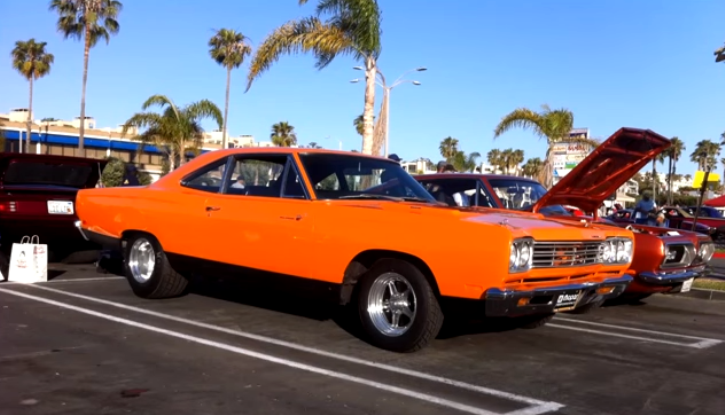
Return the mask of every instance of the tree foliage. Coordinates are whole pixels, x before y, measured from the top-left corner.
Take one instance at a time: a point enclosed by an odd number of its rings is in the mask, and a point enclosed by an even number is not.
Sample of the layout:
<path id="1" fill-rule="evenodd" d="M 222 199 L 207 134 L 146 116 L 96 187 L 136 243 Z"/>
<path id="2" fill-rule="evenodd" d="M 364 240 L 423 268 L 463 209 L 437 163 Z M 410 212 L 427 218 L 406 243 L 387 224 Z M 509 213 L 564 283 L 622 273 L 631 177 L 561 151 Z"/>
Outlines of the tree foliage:
<path id="1" fill-rule="evenodd" d="M 163 95 L 154 95 L 147 99 L 142 106 L 143 111 L 135 114 L 127 120 L 123 127 L 122 136 L 126 135 L 130 127 L 135 126 L 145 130 L 134 138 L 145 144 L 154 145 L 165 151 L 169 159 L 169 170 L 174 170 L 175 166 L 184 162 L 186 152 L 194 150 L 198 151 L 203 143 L 203 129 L 199 121 L 205 118 L 209 118 L 215 121 L 220 128 L 223 123 L 223 118 L 220 109 L 212 102 L 208 100 L 200 100 L 181 108 L 177 107 L 171 99 Z M 160 106 L 162 111 L 159 113 L 146 111 L 153 106 Z M 139 146 L 140 151 L 143 146 Z"/>
<path id="2" fill-rule="evenodd" d="M 289 21 L 273 31 L 258 48 L 251 61 L 247 89 L 249 90 L 254 80 L 271 67 L 283 55 L 289 55 L 312 52 L 316 60 L 315 67 L 319 69 L 325 68 L 339 55 L 349 55 L 359 62 L 363 63 L 366 74 L 363 139 L 363 153 L 370 154 L 373 148 L 373 117 L 375 94 L 375 83 L 377 72 L 377 61 L 381 52 L 381 13 L 377 0 L 318 0 L 315 16 Z M 300 5 L 306 4 L 309 0 L 299 0 Z"/>

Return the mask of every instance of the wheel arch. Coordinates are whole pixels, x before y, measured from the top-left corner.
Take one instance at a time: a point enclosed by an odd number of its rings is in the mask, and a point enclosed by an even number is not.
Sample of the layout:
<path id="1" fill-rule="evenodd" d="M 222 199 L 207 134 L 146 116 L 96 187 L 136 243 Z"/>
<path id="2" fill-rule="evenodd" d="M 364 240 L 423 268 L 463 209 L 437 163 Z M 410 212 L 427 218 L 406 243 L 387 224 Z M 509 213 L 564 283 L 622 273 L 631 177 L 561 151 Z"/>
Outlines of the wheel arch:
<path id="1" fill-rule="evenodd" d="M 396 259 L 408 262 L 419 269 L 423 273 L 434 292 L 437 297 L 441 297 L 438 285 L 434 275 L 429 266 L 423 260 L 416 256 L 403 252 L 388 250 L 381 250 L 369 250 L 361 252 L 352 259 L 344 271 L 343 281 L 340 289 L 339 300 L 341 305 L 349 304 L 356 286 L 360 278 L 378 261 L 384 259 Z"/>

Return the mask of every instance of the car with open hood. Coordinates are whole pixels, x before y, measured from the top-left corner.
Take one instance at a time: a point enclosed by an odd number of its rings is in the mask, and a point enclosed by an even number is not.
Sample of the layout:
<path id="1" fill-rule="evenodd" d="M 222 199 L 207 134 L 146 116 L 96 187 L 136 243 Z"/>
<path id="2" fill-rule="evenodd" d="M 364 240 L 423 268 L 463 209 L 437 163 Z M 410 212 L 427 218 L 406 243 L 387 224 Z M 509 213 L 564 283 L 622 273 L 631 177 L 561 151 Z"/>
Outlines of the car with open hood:
<path id="1" fill-rule="evenodd" d="M 394 160 L 348 152 L 301 148 L 223 149 L 201 155 L 146 187 L 90 189 L 78 192 L 79 231 L 92 240 L 123 251 L 125 274 L 133 293 L 142 298 L 164 298 L 185 294 L 190 277 L 263 277 L 259 283 L 274 294 L 305 282 L 333 293 L 335 301 L 353 308 L 371 344 L 403 353 L 423 348 L 439 332 L 444 316 L 440 303 L 442 299 L 469 300 L 478 305 L 479 316 L 509 318 L 519 326 L 531 328 L 545 324 L 556 312 L 570 310 L 623 293 L 632 278 L 627 274 L 633 249 L 633 233 L 627 229 L 548 220 L 539 214 L 501 210 L 479 212 L 442 206 Z M 560 253 L 575 246 L 588 252 L 573 263 Z M 430 235 L 441 230 L 447 234 L 446 242 L 440 243 Z"/>
<path id="2" fill-rule="evenodd" d="M 634 224 L 620 224 L 598 216 L 598 212 L 605 200 L 659 154 L 672 144 L 668 139 L 650 130 L 630 128 L 622 128 L 605 141 L 548 191 L 537 181 L 522 177 L 488 174 L 435 174 L 414 176 L 435 197 L 451 206 L 466 204 L 473 206 L 535 212 L 543 214 L 550 218 L 573 223 L 586 223 L 626 227 L 634 232 L 635 242 L 635 252 L 630 271 L 634 278 L 623 298 L 639 300 L 655 293 L 676 293 L 690 290 L 694 279 L 702 276 L 714 252 L 714 245 L 711 237 L 690 231 Z M 590 217 L 574 215 L 565 206 L 573 206 L 594 216 Z M 570 259 L 575 260 L 583 254 L 570 249 Z"/>
<path id="3" fill-rule="evenodd" d="M 75 205 L 78 190 L 96 187 L 107 160 L 40 154 L 0 152 L 0 256 L 9 256 L 13 243 L 18 242 L 25 236 L 38 235 L 40 243 L 47 244 L 51 255 L 60 257 L 77 249 L 96 248 L 99 246 L 87 242 L 78 233 L 74 225 L 77 220 Z"/>

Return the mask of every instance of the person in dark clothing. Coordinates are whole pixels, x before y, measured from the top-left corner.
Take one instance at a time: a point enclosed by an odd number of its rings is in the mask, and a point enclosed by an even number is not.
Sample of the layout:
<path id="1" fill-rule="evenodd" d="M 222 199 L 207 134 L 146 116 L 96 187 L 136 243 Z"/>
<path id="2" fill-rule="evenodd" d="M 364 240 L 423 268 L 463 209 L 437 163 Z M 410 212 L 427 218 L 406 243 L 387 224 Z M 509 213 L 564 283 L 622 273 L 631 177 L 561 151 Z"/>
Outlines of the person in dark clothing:
<path id="1" fill-rule="evenodd" d="M 140 184 L 138 177 L 138 171 L 135 165 L 131 164 L 126 164 L 125 167 L 124 178 L 123 176 L 122 186 L 139 186 Z"/>

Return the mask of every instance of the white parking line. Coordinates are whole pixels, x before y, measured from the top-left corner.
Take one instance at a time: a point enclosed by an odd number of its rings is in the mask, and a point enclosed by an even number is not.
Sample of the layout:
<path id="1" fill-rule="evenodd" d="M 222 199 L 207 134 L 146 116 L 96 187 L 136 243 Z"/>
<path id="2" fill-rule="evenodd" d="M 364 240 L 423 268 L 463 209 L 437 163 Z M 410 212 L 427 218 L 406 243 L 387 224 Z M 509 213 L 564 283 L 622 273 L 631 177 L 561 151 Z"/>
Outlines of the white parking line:
<path id="1" fill-rule="evenodd" d="M 329 358 L 409 376 L 472 391 L 491 396 L 527 404 L 532 406 L 504 414 L 500 414 L 453 402 L 449 405 L 440 403 L 446 400 L 391 386 L 335 372 L 336 376 L 327 375 L 351 381 L 413 397 L 418 395 L 427 396 L 424 400 L 479 415 L 537 415 L 556 411 L 564 407 L 564 404 L 543 401 L 519 395 L 399 367 L 370 361 L 304 346 L 294 343 L 246 332 L 196 321 L 97 298 L 38 285 L 28 285 L 34 288 L 89 301 L 193 326 L 233 335 Z M 309 366 L 316 370 L 307 369 L 306 365 L 215 342 L 143 324 L 64 303 L 10 290 L 0 288 L 2 292 L 56 305 L 110 320 L 132 325 L 165 334 L 184 336 L 196 339 L 201 343 L 258 358 L 310 371 L 324 371 L 328 370 Z M 389 387 L 401 390 L 385 389 Z M 405 393 L 418 394 L 413 396 Z M 293 364 L 305 367 L 291 366 Z"/>
<path id="2" fill-rule="evenodd" d="M 651 337 L 646 337 L 586 328 L 552 323 L 546 325 L 552 327 L 595 334 L 645 341 L 647 342 L 665 344 L 698 349 L 703 349 L 715 346 L 723 343 L 723 340 L 693 336 L 679 334 L 653 330 L 642 329 L 610 324 L 594 322 L 557 316 L 555 320 L 564 322 L 573 323 L 637 333 L 655 335 L 674 339 L 693 340 L 698 340 L 695 342 L 680 342 L 672 340 L 659 339 Z"/>
<path id="3" fill-rule="evenodd" d="M 120 280 L 125 279 L 125 277 L 119 276 L 109 276 L 105 277 L 90 277 L 84 278 L 62 279 L 53 279 L 46 281 L 39 282 L 34 284 L 41 284 L 51 283 L 55 284 L 59 283 L 78 282 L 108 281 Z M 19 285 L 30 285 L 32 284 L 12 281 L 7 282 L 3 282 L 4 284 Z"/>

